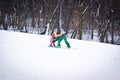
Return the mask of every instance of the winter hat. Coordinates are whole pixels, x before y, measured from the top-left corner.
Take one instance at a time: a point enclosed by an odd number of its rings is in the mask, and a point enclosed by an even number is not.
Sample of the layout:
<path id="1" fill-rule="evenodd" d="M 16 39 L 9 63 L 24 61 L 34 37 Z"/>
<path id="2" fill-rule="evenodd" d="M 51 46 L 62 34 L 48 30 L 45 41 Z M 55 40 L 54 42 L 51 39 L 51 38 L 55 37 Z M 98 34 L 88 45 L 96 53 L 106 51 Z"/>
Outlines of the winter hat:
<path id="1" fill-rule="evenodd" d="M 55 36 L 54 32 L 52 35 L 53 36 Z"/>

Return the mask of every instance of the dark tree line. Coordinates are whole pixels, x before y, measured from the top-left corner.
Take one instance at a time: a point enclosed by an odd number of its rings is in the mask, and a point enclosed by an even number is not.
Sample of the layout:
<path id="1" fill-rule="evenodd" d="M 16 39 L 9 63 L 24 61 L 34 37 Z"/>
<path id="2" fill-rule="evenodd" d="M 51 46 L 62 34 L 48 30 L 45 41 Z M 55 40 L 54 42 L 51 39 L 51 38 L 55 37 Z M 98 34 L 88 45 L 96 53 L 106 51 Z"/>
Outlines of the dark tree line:
<path id="1" fill-rule="evenodd" d="M 71 38 L 83 39 L 86 38 L 89 40 L 95 40 L 96 36 L 98 41 L 108 43 L 116 44 L 120 44 L 120 10 L 119 3 L 120 5 L 120 0 L 1 0 L 0 3 L 0 29 L 17 31 L 29 33 L 46 34 L 48 35 L 57 30 L 61 30 L 59 29 L 62 28 L 69 36 Z M 61 12 L 60 8 L 60 4 L 62 2 L 61 6 L 62 12 L 61 17 L 60 19 L 60 12 Z M 61 18 L 61 22 L 60 21 Z"/>

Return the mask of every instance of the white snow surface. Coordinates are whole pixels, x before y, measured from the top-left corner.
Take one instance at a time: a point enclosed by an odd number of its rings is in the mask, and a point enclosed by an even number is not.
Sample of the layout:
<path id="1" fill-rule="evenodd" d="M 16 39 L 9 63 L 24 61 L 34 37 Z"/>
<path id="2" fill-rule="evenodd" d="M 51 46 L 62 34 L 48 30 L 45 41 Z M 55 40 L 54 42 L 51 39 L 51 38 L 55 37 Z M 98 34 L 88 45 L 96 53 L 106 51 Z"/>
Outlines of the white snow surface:
<path id="1" fill-rule="evenodd" d="M 70 43 L 72 48 L 70 49 L 65 48 L 65 44 L 63 40 L 62 42 L 63 48 L 52 48 L 48 47 L 49 43 L 49 40 L 50 36 L 41 35 L 31 34 L 16 32 L 10 32 L 1 30 L 0 33 L 0 80 L 120 80 L 120 46 L 118 45 L 107 44 L 98 42 L 87 41 L 72 39 L 67 38 Z"/>

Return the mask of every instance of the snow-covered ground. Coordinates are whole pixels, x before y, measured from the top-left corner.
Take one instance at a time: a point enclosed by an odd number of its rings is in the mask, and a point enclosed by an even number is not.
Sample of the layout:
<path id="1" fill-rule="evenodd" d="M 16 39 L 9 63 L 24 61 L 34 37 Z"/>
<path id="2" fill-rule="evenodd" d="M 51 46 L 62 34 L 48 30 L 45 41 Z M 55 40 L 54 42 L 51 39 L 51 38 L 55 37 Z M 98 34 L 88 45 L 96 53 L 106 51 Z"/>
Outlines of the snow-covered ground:
<path id="1" fill-rule="evenodd" d="M 96 42 L 89 41 L 85 41 L 72 39 L 67 39 L 70 43 L 72 48 L 68 49 L 64 47 L 65 45 L 63 40 L 62 44 L 64 48 L 58 49 L 60 48 L 52 48 L 48 47 L 49 43 L 49 36 L 22 33 L 16 32 L 0 31 L 0 80 L 120 80 L 120 46 Z"/>

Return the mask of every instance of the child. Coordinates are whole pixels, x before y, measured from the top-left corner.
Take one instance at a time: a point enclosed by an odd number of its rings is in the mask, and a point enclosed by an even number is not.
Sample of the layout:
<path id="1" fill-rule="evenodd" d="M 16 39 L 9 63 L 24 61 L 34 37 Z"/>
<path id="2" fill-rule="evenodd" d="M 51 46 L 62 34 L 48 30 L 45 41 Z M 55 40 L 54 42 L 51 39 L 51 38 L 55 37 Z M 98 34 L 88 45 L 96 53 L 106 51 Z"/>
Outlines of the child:
<path id="1" fill-rule="evenodd" d="M 55 43 L 57 40 L 57 38 L 55 38 L 55 34 L 53 33 L 50 38 L 50 45 L 48 46 L 53 47 L 55 47 Z"/>

